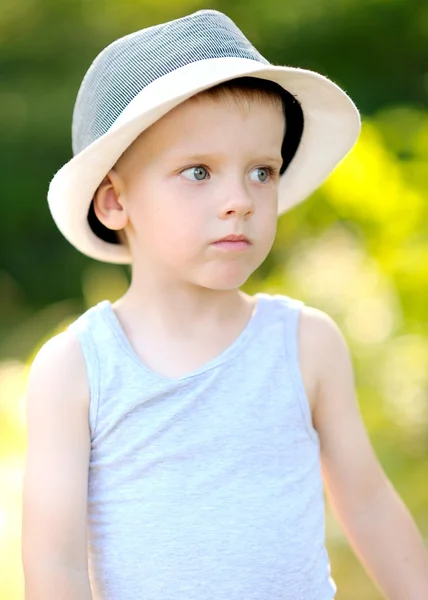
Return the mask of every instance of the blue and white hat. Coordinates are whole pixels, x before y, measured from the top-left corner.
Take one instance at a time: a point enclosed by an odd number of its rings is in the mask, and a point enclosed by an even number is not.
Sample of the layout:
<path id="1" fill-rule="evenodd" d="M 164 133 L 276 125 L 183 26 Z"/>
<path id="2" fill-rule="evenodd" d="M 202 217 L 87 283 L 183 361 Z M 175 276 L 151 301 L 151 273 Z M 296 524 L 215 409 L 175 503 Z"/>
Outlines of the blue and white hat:
<path id="1" fill-rule="evenodd" d="M 185 17 L 138 31 L 120 38 L 108 46 L 96 57 L 81 83 L 73 113 L 72 136 L 74 157 L 55 174 L 48 190 L 48 203 L 55 222 L 66 239 L 83 253 L 95 259 L 112 263 L 132 263 L 128 248 L 119 242 L 115 234 L 96 221 L 92 201 L 97 188 L 126 149 L 142 132 L 173 108 L 195 94 L 225 81 L 243 77 L 260 78 L 276 83 L 284 90 L 285 97 L 291 98 L 290 107 L 300 119 L 301 127 L 292 155 L 285 159 L 286 165 L 279 182 L 279 215 L 308 197 L 327 177 L 354 145 L 360 132 L 360 116 L 352 100 L 334 83 L 318 73 L 293 67 L 272 65 L 253 46 L 231 19 L 218 11 L 202 10 Z"/>

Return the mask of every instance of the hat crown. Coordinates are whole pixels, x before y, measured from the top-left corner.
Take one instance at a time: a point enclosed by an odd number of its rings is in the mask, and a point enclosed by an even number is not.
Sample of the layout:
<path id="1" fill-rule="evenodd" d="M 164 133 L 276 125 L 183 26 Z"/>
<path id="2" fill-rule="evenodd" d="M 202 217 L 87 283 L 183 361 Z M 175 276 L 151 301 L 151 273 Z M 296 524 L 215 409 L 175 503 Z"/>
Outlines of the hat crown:
<path id="1" fill-rule="evenodd" d="M 266 64 L 270 64 L 254 47 L 230 18 L 216 10 L 201 10 L 187 16 L 165 23 L 143 29 L 120 38 L 109 45 L 96 57 L 83 79 L 77 97 L 73 113 L 72 136 L 73 154 L 77 154 L 107 132 L 134 97 L 152 82 L 185 65 L 202 60 L 227 57 L 251 59 Z"/>

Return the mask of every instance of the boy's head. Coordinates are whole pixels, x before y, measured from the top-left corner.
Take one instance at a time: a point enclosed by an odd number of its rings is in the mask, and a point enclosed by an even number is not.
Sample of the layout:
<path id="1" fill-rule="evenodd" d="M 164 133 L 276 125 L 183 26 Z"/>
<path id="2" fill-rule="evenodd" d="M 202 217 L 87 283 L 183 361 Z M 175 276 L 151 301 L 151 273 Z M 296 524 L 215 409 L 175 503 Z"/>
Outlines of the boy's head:
<path id="1" fill-rule="evenodd" d="M 206 177 L 200 169 L 197 182 L 188 181 L 188 171 L 179 177 L 180 185 L 186 181 L 188 196 L 208 193 L 210 200 L 221 197 L 226 192 L 214 193 L 215 173 L 220 171 L 234 190 L 240 168 L 241 186 L 245 179 L 254 207 L 246 213 L 245 223 L 258 223 L 267 217 L 267 203 L 258 203 L 253 193 L 267 194 L 268 189 L 274 190 L 278 215 L 302 201 L 319 186 L 355 143 L 360 129 L 359 114 L 349 97 L 332 82 L 316 73 L 292 67 L 273 66 L 260 54 L 231 20 L 219 11 L 204 10 L 173 21 L 138 31 L 115 41 L 99 54 L 83 79 L 75 105 L 72 128 L 74 157 L 57 172 L 49 187 L 48 200 L 53 217 L 64 236 L 80 251 L 99 260 L 116 263 L 132 263 L 131 251 L 143 260 L 155 246 L 155 232 L 151 230 L 152 246 L 143 235 L 145 225 L 142 210 L 155 207 L 164 180 L 155 180 L 162 157 L 178 146 L 184 155 L 192 150 L 195 158 L 205 153 L 214 163 L 212 176 L 208 165 Z M 278 175 L 266 181 L 254 181 L 252 173 L 245 171 L 254 159 L 261 160 L 263 145 L 275 147 L 275 163 L 279 155 Z M 198 225 L 190 216 L 179 225 L 182 233 Z M 214 168 L 221 157 L 229 160 L 227 168 Z M 148 169 L 156 157 L 156 169 Z M 198 161 L 189 166 L 204 166 Z M 270 247 L 273 238 L 264 245 Z"/>
<path id="2" fill-rule="evenodd" d="M 284 161 L 282 151 L 286 131 L 285 118 L 286 106 L 280 88 L 271 82 L 254 79 L 233 80 L 199 93 L 173 109 L 141 134 L 123 154 L 97 190 L 93 203 L 93 225 L 122 233 L 122 243 L 128 243 L 135 270 L 155 270 L 157 276 L 171 277 L 213 289 L 232 289 L 240 286 L 265 258 L 274 240 L 277 220 L 277 190 Z M 245 236 L 248 241 L 217 242 L 230 235 Z"/>

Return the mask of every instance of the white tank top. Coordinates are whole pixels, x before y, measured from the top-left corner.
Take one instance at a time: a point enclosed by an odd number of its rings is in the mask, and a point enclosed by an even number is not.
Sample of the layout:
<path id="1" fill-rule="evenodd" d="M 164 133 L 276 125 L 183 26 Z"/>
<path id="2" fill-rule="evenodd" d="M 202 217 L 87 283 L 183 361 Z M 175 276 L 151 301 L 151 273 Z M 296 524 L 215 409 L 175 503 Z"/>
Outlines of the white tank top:
<path id="1" fill-rule="evenodd" d="M 94 600 L 330 600 L 336 595 L 325 545 L 324 503 L 318 436 L 313 426 L 298 361 L 297 328 L 302 302 L 278 295 L 257 294 L 257 304 L 252 318 L 237 339 L 219 355 L 192 372 L 173 380 L 155 373 L 140 361 L 123 331 L 110 303 L 107 299 L 87 311 L 70 326 L 79 338 L 86 362 L 90 388 L 90 412 L 91 448 L 88 485 L 88 551 L 91 586 Z"/>

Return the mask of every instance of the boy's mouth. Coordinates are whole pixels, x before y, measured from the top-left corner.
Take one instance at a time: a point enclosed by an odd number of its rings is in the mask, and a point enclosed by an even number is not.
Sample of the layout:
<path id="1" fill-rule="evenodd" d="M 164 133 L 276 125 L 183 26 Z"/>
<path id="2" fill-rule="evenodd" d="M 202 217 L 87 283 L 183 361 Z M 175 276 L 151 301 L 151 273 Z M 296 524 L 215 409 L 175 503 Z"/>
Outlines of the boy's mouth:
<path id="1" fill-rule="evenodd" d="M 247 237 L 243 235 L 239 235 L 231 234 L 213 242 L 210 244 L 213 246 L 227 250 L 241 250 L 248 249 L 252 245 L 250 241 Z"/>

